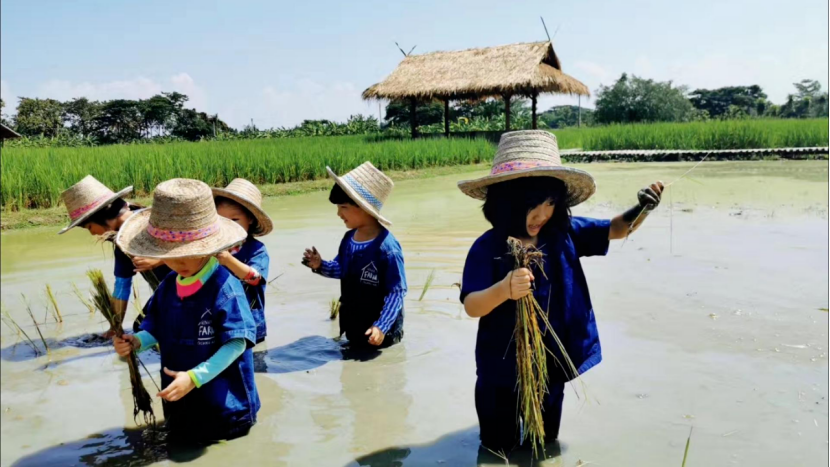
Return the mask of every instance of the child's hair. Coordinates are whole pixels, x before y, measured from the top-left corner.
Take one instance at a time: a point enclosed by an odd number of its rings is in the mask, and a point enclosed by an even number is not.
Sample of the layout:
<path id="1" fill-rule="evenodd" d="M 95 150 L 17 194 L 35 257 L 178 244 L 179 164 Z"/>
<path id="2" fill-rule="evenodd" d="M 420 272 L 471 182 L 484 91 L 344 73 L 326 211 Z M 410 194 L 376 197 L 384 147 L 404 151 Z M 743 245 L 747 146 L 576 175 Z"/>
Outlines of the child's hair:
<path id="1" fill-rule="evenodd" d="M 505 237 L 510 236 L 524 238 L 528 238 L 527 225 L 527 214 L 536 207 L 548 201 L 552 202 L 555 206 L 552 218 L 545 224 L 540 235 L 544 235 L 554 230 L 566 231 L 570 222 L 570 209 L 566 203 L 567 197 L 567 189 L 564 183 L 556 178 L 548 177 L 527 177 L 494 184 L 488 187 L 485 202 L 482 208 L 485 217 L 492 225 L 497 234 Z"/>
<path id="2" fill-rule="evenodd" d="M 342 204 L 349 204 L 357 206 L 357 203 L 352 199 L 348 195 L 338 184 L 335 184 L 332 189 L 329 196 L 329 201 L 333 204 L 337 205 Z"/>
<path id="3" fill-rule="evenodd" d="M 216 196 L 214 199 L 215 205 L 217 209 L 224 205 L 234 207 L 239 209 L 247 215 L 250 221 L 248 232 L 249 238 L 256 234 L 261 233 L 261 228 L 256 217 L 245 207 L 232 199 L 220 196 Z"/>
<path id="4" fill-rule="evenodd" d="M 115 219 L 125 212 L 130 209 L 130 205 L 126 201 L 121 198 L 118 198 L 88 218 L 82 225 L 84 227 L 92 223 L 98 224 L 103 227 L 107 227 L 108 221 Z"/>

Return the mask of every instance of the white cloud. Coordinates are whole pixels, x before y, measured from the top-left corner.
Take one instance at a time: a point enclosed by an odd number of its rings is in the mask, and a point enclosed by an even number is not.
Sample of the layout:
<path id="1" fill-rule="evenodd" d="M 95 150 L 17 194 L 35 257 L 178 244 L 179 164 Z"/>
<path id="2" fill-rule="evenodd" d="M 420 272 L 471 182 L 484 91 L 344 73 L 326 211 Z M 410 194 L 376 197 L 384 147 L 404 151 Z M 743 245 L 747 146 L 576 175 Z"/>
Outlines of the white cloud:
<path id="1" fill-rule="evenodd" d="M 182 72 L 171 77 L 170 81 L 172 85 L 172 90 L 179 92 L 188 96 L 189 100 L 186 106 L 195 108 L 199 110 L 206 110 L 207 106 L 207 100 L 205 91 L 199 86 L 195 82 L 189 74 Z"/>
<path id="2" fill-rule="evenodd" d="M 579 61 L 574 64 L 575 68 L 584 72 L 592 78 L 590 81 L 605 84 L 610 84 L 615 78 L 614 74 L 610 73 L 607 69 L 594 62 L 586 61 Z"/>

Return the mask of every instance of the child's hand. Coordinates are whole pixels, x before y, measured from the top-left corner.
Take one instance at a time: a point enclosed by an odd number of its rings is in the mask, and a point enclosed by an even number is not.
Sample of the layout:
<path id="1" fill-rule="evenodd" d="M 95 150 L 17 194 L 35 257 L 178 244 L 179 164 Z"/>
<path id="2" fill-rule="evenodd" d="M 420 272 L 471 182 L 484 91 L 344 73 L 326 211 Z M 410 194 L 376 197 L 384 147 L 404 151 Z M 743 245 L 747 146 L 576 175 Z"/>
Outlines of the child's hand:
<path id="1" fill-rule="evenodd" d="M 139 343 L 138 339 L 132 335 L 125 334 L 121 337 L 117 337 L 113 336 L 112 339 L 115 350 L 118 355 L 124 357 L 128 356 L 138 347 Z"/>
<path id="2" fill-rule="evenodd" d="M 663 181 L 658 181 L 640 190 L 637 195 L 640 206 L 649 211 L 653 210 L 659 205 L 664 187 Z"/>
<path id="3" fill-rule="evenodd" d="M 522 268 L 510 271 L 503 281 L 508 289 L 508 297 L 512 300 L 518 300 L 532 293 L 532 282 L 534 279 L 532 272 L 526 268 Z"/>
<path id="4" fill-rule="evenodd" d="M 303 256 L 302 264 L 314 270 L 319 269 L 322 264 L 322 259 L 320 255 L 315 246 L 310 249 L 306 249 Z"/>
<path id="5" fill-rule="evenodd" d="M 368 342 L 372 345 L 376 346 L 380 346 L 385 338 L 385 334 L 376 326 L 372 326 L 371 328 L 366 331 L 365 335 L 369 336 Z"/>
<path id="6" fill-rule="evenodd" d="M 135 272 L 139 273 L 152 270 L 161 264 L 161 260 L 151 259 L 150 258 L 134 257 L 132 261 L 135 267 Z"/>
<path id="7" fill-rule="evenodd" d="M 233 258 L 233 255 L 228 251 L 221 251 L 215 255 L 219 263 L 224 266 L 227 264 L 230 258 Z"/>
<path id="8" fill-rule="evenodd" d="M 163 390 L 156 395 L 159 397 L 170 402 L 179 400 L 196 387 L 187 371 L 172 371 L 165 367 L 164 370 L 165 374 L 174 378 L 172 382 Z"/>

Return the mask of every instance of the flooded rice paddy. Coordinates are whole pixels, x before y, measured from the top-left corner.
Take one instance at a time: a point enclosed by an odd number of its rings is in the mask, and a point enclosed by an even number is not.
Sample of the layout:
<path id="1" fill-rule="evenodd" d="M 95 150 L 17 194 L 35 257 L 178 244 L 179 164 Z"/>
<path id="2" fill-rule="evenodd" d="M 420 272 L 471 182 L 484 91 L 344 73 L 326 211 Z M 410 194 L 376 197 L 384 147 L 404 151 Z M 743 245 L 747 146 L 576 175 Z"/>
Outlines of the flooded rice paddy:
<path id="1" fill-rule="evenodd" d="M 55 228 L 2 233 L 2 299 L 4 307 L 41 350 L 43 346 L 20 295 L 25 294 L 51 351 L 37 356 L 26 341 L 4 324 L 0 336 L 0 465 L 164 465 L 188 461 L 197 465 L 421 466 L 504 465 L 504 461 L 479 448 L 474 398 L 476 321 L 464 315 L 457 289 L 468 247 L 488 227 L 475 200 L 467 199 L 455 188 L 456 176 L 399 182 L 384 211 L 404 249 L 409 287 L 404 341 L 374 356 L 344 354 L 334 338 L 338 325 L 329 319 L 329 302 L 338 296 L 338 283 L 310 274 L 300 263 L 303 248 L 314 245 L 330 259 L 345 231 L 325 193 L 269 199 L 264 204 L 276 224 L 275 232 L 263 239 L 272 257 L 267 298 L 268 339 L 255 349 L 262 409 L 248 437 L 194 451 L 167 446 L 163 433 L 153 434 L 135 427 L 127 368 L 107 344 L 93 338 L 108 327 L 98 315 L 90 314 L 73 293 L 72 283 L 87 291 L 86 269 L 97 266 L 110 275 L 112 251 L 79 229 L 58 238 Z M 694 427 L 687 465 L 826 465 L 828 458 L 828 162 L 706 162 L 664 196 L 663 205 L 627 243 L 613 242 L 608 257 L 584 259 L 604 351 L 604 362 L 584 375 L 589 401 L 567 392 L 559 444 L 548 447 L 550 458 L 539 465 L 680 466 L 690 427 Z M 606 164 L 583 166 L 597 177 L 598 195 L 573 211 L 576 215 L 611 216 L 634 203 L 637 189 L 657 179 L 672 181 L 692 164 Z M 45 283 L 54 288 L 64 323 L 56 324 L 46 310 Z M 145 352 L 141 358 L 158 381 L 158 356 Z M 432 270 L 436 277 L 422 301 L 417 301 Z M 149 288 L 137 277 L 141 301 L 149 298 Z M 525 455 L 510 457 L 515 466 L 529 463 Z M 145 386 L 155 395 L 152 381 L 144 374 Z"/>

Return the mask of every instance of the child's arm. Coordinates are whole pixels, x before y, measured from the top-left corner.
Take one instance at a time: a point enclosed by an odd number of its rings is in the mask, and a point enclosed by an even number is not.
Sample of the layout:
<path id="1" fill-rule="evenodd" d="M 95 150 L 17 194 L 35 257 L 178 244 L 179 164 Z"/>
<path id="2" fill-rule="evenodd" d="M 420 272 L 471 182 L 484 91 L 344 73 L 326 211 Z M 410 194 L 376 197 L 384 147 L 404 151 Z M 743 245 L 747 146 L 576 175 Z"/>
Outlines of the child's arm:
<path id="1" fill-rule="evenodd" d="M 638 192 L 638 205 L 619 215 L 612 219 L 608 237 L 609 240 L 623 239 L 638 229 L 650 212 L 659 205 L 664 187 L 662 181 L 658 181 Z"/>
<path id="2" fill-rule="evenodd" d="M 179 400 L 195 388 L 199 388 L 206 384 L 220 374 L 242 355 L 246 348 L 245 338 L 235 338 L 228 341 L 207 360 L 188 371 L 172 371 L 165 367 L 164 372 L 174 380 L 163 390 L 158 393 L 158 397 L 171 402 Z"/>
<path id="3" fill-rule="evenodd" d="M 532 293 L 531 283 L 534 279 L 530 270 L 525 268 L 520 268 L 509 273 L 500 281 L 488 288 L 467 294 L 463 301 L 466 313 L 472 317 L 482 317 L 487 315 L 504 302 L 508 300 L 517 300 L 531 293 Z"/>
<path id="4" fill-rule="evenodd" d="M 396 252 L 389 255 L 386 276 L 387 294 L 384 298 L 384 306 L 377 321 L 374 322 L 372 327 L 366 333 L 369 337 L 369 343 L 373 345 L 381 345 L 384 339 L 397 319 L 403 307 L 404 299 L 407 292 L 407 288 L 403 256 L 400 253 Z"/>
<path id="5" fill-rule="evenodd" d="M 341 278 L 341 271 L 339 263 L 339 255 L 335 257 L 333 261 L 328 261 L 322 260 L 320 253 L 316 250 L 316 246 L 310 249 L 306 249 L 303 257 L 302 264 L 312 269 L 312 272 L 317 273 L 324 277 L 339 279 Z"/>
<path id="6" fill-rule="evenodd" d="M 234 276 L 248 284 L 256 286 L 263 280 L 261 272 L 254 267 L 250 266 L 239 260 L 226 250 L 217 254 L 216 256 L 220 264 L 228 269 Z"/>

